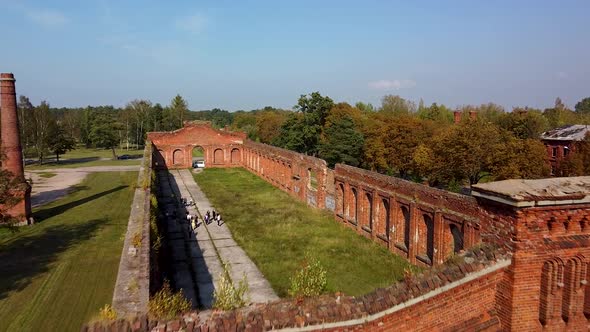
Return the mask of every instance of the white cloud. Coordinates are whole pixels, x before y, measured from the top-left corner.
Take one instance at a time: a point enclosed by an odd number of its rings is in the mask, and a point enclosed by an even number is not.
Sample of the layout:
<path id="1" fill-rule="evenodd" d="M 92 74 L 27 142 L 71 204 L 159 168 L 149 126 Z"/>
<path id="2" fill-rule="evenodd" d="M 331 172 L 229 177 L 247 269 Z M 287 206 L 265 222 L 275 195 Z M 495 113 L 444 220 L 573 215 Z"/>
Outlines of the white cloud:
<path id="1" fill-rule="evenodd" d="M 379 80 L 377 81 L 369 82 L 368 85 L 370 88 L 378 90 L 397 90 L 401 89 L 410 88 L 416 86 L 416 82 L 411 80 Z"/>
<path id="2" fill-rule="evenodd" d="M 38 24 L 48 27 L 54 27 L 61 26 L 65 25 L 68 21 L 64 14 L 58 11 L 47 9 L 31 9 L 26 11 L 26 15 L 29 19 Z"/>
<path id="3" fill-rule="evenodd" d="M 177 28 L 188 32 L 194 34 L 200 34 L 204 30 L 207 25 L 208 21 L 206 17 L 199 13 L 179 18 L 176 20 L 175 24 Z"/>

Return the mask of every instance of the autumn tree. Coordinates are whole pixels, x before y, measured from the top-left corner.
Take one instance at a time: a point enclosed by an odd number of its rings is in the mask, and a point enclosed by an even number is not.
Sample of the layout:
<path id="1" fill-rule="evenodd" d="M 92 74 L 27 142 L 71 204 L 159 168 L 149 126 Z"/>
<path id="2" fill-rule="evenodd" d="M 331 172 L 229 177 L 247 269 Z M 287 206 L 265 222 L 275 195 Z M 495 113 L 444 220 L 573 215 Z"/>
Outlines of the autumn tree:
<path id="1" fill-rule="evenodd" d="M 272 109 L 265 108 L 264 110 L 256 114 L 256 121 L 255 126 L 257 135 L 261 142 L 269 144 L 275 140 L 278 136 L 280 132 L 281 127 L 286 121 L 287 117 L 290 112 L 280 110 Z"/>
<path id="2" fill-rule="evenodd" d="M 403 178 L 407 177 L 411 171 L 413 166 L 413 155 L 416 148 L 432 135 L 433 130 L 429 123 L 412 116 L 406 115 L 390 119 L 386 125 L 387 130 L 384 137 L 385 157 L 388 165 L 391 170 L 395 171 Z"/>
<path id="3" fill-rule="evenodd" d="M 364 168 L 382 173 L 386 172 L 388 168 L 387 159 L 387 153 L 385 145 L 385 138 L 388 130 L 381 114 L 376 113 L 363 120 L 363 124 L 362 128 L 364 136 L 364 145 L 363 150 L 362 165 Z"/>
<path id="4" fill-rule="evenodd" d="M 408 101 L 401 97 L 397 95 L 386 95 L 381 99 L 382 104 L 379 112 L 389 113 L 395 115 L 405 115 L 416 112 L 416 106 L 414 102 Z"/>

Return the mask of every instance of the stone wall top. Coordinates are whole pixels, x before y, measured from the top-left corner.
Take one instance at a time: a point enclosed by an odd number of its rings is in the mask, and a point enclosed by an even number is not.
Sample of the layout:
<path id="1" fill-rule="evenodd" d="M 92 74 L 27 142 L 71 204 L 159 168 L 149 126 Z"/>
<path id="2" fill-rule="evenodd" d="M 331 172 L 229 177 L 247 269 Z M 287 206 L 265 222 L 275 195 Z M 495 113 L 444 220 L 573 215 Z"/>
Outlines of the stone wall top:
<path id="1" fill-rule="evenodd" d="M 590 176 L 581 176 L 579 177 L 572 177 L 550 178 L 533 180 L 515 179 L 479 184 L 473 186 L 473 195 L 508 205 L 519 207 L 524 207 L 590 203 Z"/>
<path id="2" fill-rule="evenodd" d="M 256 142 L 249 140 L 244 141 L 244 146 L 253 150 L 261 150 L 274 157 L 278 159 L 285 159 L 285 161 L 298 160 L 302 161 L 322 167 L 327 167 L 325 160 L 293 151 L 273 146 L 266 144 Z"/>

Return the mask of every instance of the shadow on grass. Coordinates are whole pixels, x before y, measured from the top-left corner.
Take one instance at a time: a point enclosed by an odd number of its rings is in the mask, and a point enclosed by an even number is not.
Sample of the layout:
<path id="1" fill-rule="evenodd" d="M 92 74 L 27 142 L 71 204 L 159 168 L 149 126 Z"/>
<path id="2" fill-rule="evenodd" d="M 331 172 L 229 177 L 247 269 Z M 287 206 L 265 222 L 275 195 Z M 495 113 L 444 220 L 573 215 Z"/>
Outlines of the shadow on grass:
<path id="1" fill-rule="evenodd" d="M 61 160 L 58 162 L 54 159 L 56 158 L 46 159 L 42 164 L 42 166 L 60 166 L 67 165 L 97 161 L 101 159 L 100 157 L 82 157 L 84 158 L 79 158 L 65 159 Z M 24 165 L 36 166 L 40 166 L 38 162 L 39 161 L 31 160 L 26 160 Z"/>
<path id="2" fill-rule="evenodd" d="M 109 220 L 103 218 L 90 220 L 82 224 L 64 225 L 53 226 L 48 228 L 37 234 L 23 236 L 0 246 L 0 299 L 1 300 L 7 297 L 12 292 L 23 290 L 29 285 L 32 279 L 41 274 L 49 271 L 51 264 L 58 260 L 59 255 L 70 248 L 91 238 L 96 231 Z"/>
<path id="3" fill-rule="evenodd" d="M 53 207 L 44 209 L 38 210 L 34 215 L 35 222 L 40 222 L 44 220 L 63 213 L 68 210 L 96 199 L 109 194 L 123 189 L 129 187 L 126 185 L 121 185 L 114 188 L 82 198 L 77 200 Z M 79 191 L 85 189 L 85 186 L 77 186 L 72 190 Z"/>

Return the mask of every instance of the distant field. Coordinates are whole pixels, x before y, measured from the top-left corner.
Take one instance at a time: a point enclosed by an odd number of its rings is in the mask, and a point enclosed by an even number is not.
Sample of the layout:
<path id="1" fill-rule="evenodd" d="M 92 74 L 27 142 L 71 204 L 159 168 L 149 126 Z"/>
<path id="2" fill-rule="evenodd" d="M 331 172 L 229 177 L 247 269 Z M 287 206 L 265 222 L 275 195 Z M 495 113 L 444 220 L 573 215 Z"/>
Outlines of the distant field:
<path id="1" fill-rule="evenodd" d="M 212 203 L 224 217 L 233 236 L 263 273 L 279 296 L 283 297 L 287 295 L 290 277 L 297 271 L 306 252 L 310 252 L 319 259 L 328 272 L 328 292 L 341 291 L 350 295 L 359 295 L 390 284 L 402 278 L 404 269 L 410 266 L 403 258 L 393 255 L 383 248 L 334 221 L 332 214 L 310 208 L 243 169 L 206 169 L 194 177 Z"/>
<path id="2" fill-rule="evenodd" d="M 36 162 L 25 165 L 25 169 L 30 170 L 39 170 L 51 168 L 71 168 L 93 166 L 133 165 L 139 165 L 143 154 L 143 150 L 129 149 L 131 150 L 119 149 L 117 151 L 117 156 L 128 155 L 133 159 L 119 160 L 113 160 L 112 151 L 107 149 L 92 149 L 81 147 L 79 147 L 75 150 L 70 151 L 63 155 L 60 155 L 60 162 L 56 163 L 55 155 L 47 155 L 43 164 L 39 166 Z"/>
<path id="3" fill-rule="evenodd" d="M 13 235 L 4 228 L 0 234 L 0 331 L 79 331 L 82 324 L 98 313 L 98 309 L 111 301 L 134 189 L 133 184 L 137 176 L 136 172 L 91 173 L 73 193 L 59 200 L 39 208 L 34 213 L 37 224 L 21 228 Z"/>

